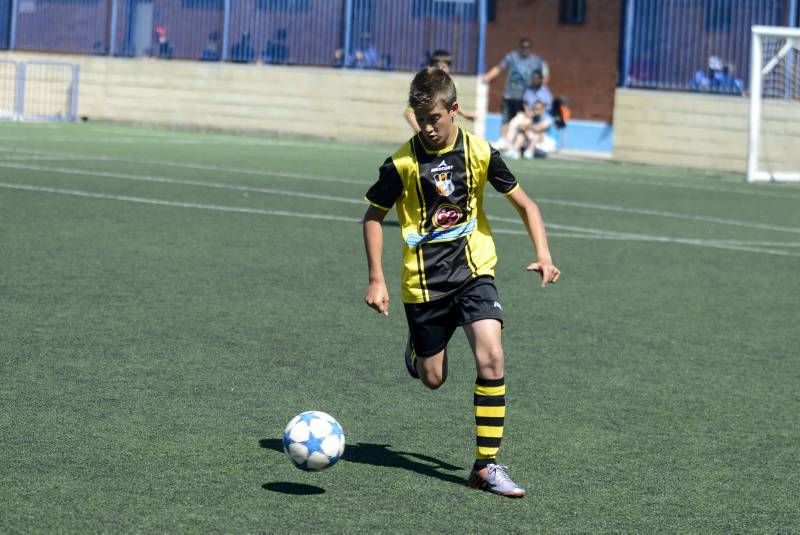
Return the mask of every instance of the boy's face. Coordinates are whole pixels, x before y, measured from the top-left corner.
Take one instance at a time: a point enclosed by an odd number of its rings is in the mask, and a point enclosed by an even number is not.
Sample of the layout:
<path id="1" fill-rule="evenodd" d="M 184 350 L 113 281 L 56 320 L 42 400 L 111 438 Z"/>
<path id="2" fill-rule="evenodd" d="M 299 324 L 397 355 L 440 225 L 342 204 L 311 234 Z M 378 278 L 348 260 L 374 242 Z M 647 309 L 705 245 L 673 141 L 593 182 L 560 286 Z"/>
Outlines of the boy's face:
<path id="1" fill-rule="evenodd" d="M 457 131 L 454 121 L 458 108 L 458 104 L 456 101 L 450 109 L 446 108 L 443 104 L 437 103 L 432 109 L 426 110 L 414 109 L 416 119 L 420 128 L 420 133 L 427 147 L 431 149 L 438 150 L 446 147 L 453 142 Z"/>

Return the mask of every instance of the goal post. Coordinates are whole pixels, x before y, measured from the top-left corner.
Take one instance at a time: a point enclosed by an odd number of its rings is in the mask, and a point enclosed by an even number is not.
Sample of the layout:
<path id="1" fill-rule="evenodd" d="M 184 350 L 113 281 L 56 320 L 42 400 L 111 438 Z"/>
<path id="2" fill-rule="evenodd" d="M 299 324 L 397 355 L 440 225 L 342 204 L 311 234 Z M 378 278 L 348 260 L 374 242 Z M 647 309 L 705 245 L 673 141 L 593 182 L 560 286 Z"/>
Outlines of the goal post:
<path id="1" fill-rule="evenodd" d="M 800 28 L 753 26 L 751 45 L 749 125 L 747 182 L 791 182 L 800 181 Z"/>

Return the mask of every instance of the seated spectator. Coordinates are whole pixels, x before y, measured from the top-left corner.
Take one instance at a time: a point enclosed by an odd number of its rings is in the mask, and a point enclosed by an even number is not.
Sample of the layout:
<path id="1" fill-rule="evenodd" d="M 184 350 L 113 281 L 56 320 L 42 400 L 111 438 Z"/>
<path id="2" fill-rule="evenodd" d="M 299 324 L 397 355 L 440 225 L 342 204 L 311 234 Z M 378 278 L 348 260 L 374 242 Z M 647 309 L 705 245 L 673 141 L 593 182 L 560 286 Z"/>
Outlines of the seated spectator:
<path id="1" fill-rule="evenodd" d="M 553 103 L 553 96 L 549 89 L 544 83 L 544 77 L 542 71 L 537 69 L 532 72 L 530 84 L 523 94 L 523 104 L 532 109 L 537 101 L 543 102 L 547 110 L 551 110 Z"/>
<path id="2" fill-rule="evenodd" d="M 525 149 L 524 154 L 525 158 L 538 157 L 544 157 L 556 149 L 554 139 L 547 134 L 553 125 L 553 121 L 543 101 L 536 101 L 532 108 L 525 106 L 524 112 L 520 112 L 510 121 L 505 141 L 510 148 L 503 155 L 511 159 L 519 159 L 521 150 Z"/>
<path id="3" fill-rule="evenodd" d="M 392 70 L 392 57 L 388 54 L 382 55 L 372 41 L 370 32 L 364 32 L 361 37 L 361 42 L 351 53 L 347 53 L 341 48 L 336 50 L 334 54 L 334 67 L 340 68 L 344 67 L 358 69 L 375 69 Z"/>
<path id="4" fill-rule="evenodd" d="M 285 42 L 287 37 L 287 32 L 285 28 L 276 30 L 274 38 L 267 41 L 262 56 L 262 62 L 269 64 L 287 64 L 289 55 L 288 48 Z"/>
<path id="5" fill-rule="evenodd" d="M 452 66 L 452 56 L 448 51 L 440 49 L 433 52 L 430 56 L 428 66 L 440 69 L 449 74 Z M 419 132 L 420 129 L 413 110 L 410 106 L 406 106 L 404 116 L 409 124 L 415 132 Z M 476 117 L 475 113 L 468 112 L 459 107 L 458 114 L 468 120 L 474 121 Z"/>
<path id="6" fill-rule="evenodd" d="M 255 53 L 251 41 L 251 34 L 248 32 L 244 32 L 241 37 L 239 42 L 233 45 L 231 49 L 231 61 L 234 62 L 246 63 L 251 62 L 255 59 Z"/>
<path id="7" fill-rule="evenodd" d="M 381 58 L 380 53 L 372 40 L 370 32 L 363 32 L 360 46 L 355 50 L 353 67 L 359 69 L 376 69 L 381 67 Z"/>
<path id="8" fill-rule="evenodd" d="M 215 30 L 209 33 L 208 40 L 202 53 L 200 59 L 203 61 L 219 61 L 219 51 L 218 34 Z"/>
<path id="9" fill-rule="evenodd" d="M 744 95 L 744 81 L 740 79 L 735 78 L 733 74 L 735 67 L 731 64 L 726 64 L 717 56 L 710 56 L 708 62 L 708 66 L 707 70 L 700 69 L 696 71 L 690 84 L 691 88 L 698 91 Z"/>

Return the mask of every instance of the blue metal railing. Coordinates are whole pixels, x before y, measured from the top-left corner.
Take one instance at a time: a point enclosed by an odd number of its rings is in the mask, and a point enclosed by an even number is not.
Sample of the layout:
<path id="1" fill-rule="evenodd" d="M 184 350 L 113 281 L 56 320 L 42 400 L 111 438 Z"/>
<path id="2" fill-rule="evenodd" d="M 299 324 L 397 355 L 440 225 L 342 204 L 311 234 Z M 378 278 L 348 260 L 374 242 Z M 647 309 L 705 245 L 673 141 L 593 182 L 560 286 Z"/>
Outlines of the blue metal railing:
<path id="1" fill-rule="evenodd" d="M 346 68 L 415 70 L 425 64 L 430 53 L 438 48 L 450 51 L 454 58 L 453 71 L 461 73 L 476 73 L 482 68 L 487 0 L 35 0 L 0 0 L 0 49 L 28 50 L 123 56 L 142 56 L 250 63 L 333 66 Z"/>
<path id="2" fill-rule="evenodd" d="M 626 0 L 624 13 L 623 44 L 620 56 L 620 86 L 674 90 L 703 91 L 734 94 L 743 94 L 748 83 L 750 55 L 750 27 L 757 24 L 776 26 L 797 25 L 798 0 Z"/>

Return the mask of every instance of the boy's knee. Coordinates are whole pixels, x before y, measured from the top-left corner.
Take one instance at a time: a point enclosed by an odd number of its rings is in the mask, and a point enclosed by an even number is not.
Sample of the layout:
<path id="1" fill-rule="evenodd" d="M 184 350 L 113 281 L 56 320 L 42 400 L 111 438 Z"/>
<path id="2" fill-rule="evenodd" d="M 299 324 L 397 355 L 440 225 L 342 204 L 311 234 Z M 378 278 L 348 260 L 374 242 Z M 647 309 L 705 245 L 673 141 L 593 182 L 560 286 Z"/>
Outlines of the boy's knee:
<path id="1" fill-rule="evenodd" d="M 489 348 L 479 361 L 479 370 L 484 378 L 498 378 L 503 376 L 504 370 L 504 352 L 501 345 Z"/>
<path id="2" fill-rule="evenodd" d="M 424 373 L 419 376 L 423 384 L 428 388 L 434 390 L 440 388 L 445 382 L 447 378 L 447 375 L 443 373 L 430 372 L 428 373 Z"/>

